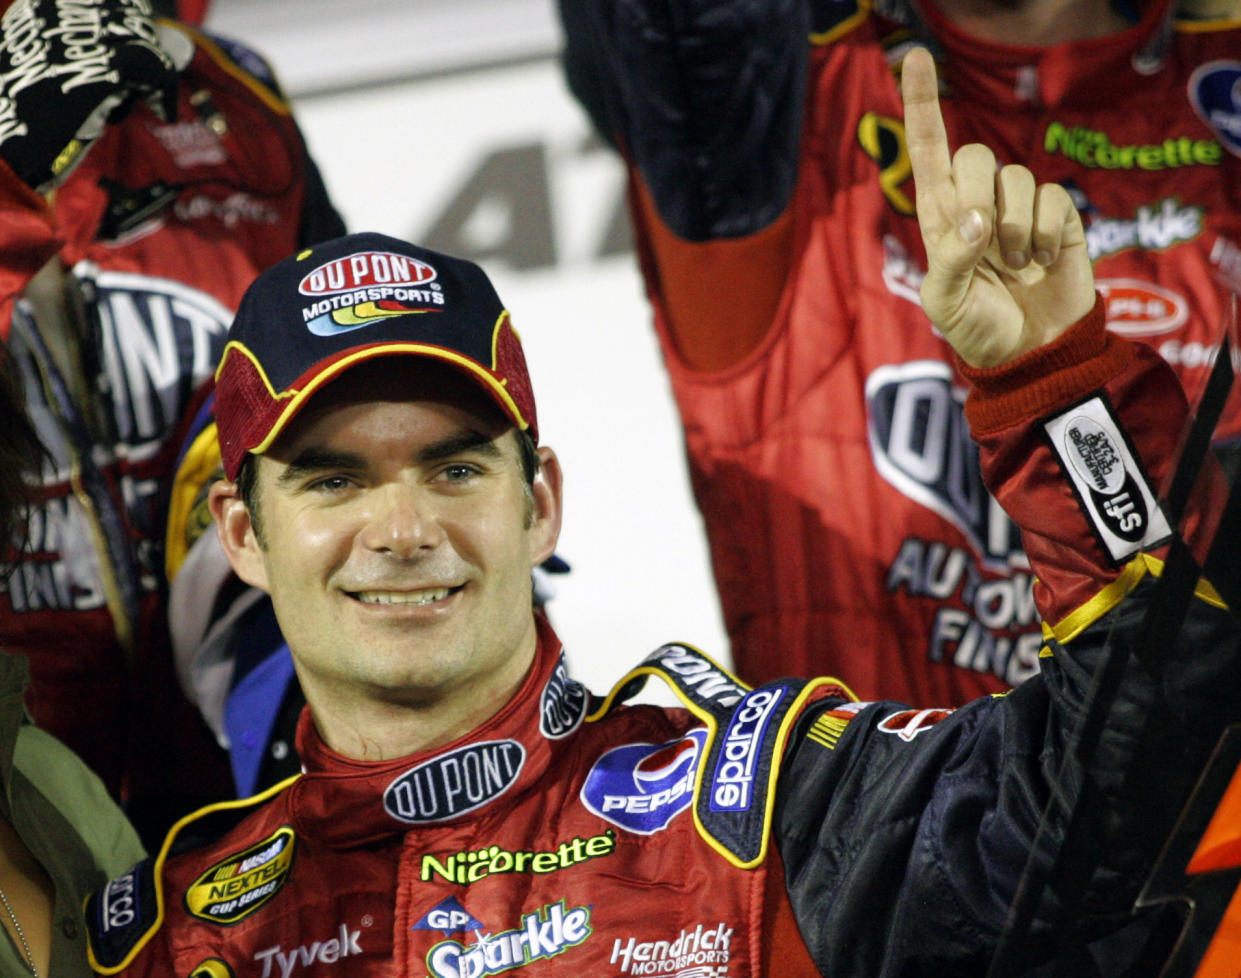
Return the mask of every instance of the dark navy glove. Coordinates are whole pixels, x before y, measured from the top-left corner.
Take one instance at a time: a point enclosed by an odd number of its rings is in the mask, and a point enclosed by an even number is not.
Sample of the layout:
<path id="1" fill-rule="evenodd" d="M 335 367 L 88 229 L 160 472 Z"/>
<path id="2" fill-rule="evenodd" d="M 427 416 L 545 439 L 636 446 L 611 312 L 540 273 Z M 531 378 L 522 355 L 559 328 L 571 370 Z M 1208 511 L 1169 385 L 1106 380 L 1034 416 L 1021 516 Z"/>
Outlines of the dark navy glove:
<path id="1" fill-rule="evenodd" d="M 15 0 L 0 19 L 0 156 L 30 188 L 44 191 L 66 176 L 107 123 L 122 118 L 138 98 L 144 98 L 167 120 L 175 115 L 178 66 L 160 43 L 149 0 Z"/>

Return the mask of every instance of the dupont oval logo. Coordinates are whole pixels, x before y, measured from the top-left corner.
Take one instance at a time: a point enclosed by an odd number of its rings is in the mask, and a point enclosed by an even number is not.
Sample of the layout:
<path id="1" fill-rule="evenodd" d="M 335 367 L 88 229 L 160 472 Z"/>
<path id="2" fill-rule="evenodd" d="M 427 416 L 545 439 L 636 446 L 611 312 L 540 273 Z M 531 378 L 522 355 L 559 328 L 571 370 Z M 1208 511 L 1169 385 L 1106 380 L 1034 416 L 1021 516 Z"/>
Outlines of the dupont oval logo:
<path id="1" fill-rule="evenodd" d="M 1188 320 L 1188 304 L 1182 296 L 1157 285 L 1132 279 L 1099 279 L 1095 285 L 1105 300 L 1107 329 L 1119 334 L 1133 336 L 1147 336 L 1163 334 L 1177 330 Z"/>
<path id="2" fill-rule="evenodd" d="M 279 829 L 271 836 L 209 868 L 192 883 L 185 894 L 185 906 L 191 915 L 200 919 L 220 924 L 232 924 L 253 913 L 275 896 L 287 881 L 294 854 L 295 834 L 288 826 Z"/>
<path id="3" fill-rule="evenodd" d="M 500 796 L 512 786 L 522 769 L 526 755 L 524 747 L 518 741 L 504 740 L 471 744 L 438 756 L 403 773 L 388 786 L 383 795 L 384 810 L 396 820 L 410 825 L 443 821 L 476 809 Z"/>
<path id="4" fill-rule="evenodd" d="M 598 759 L 588 774 L 581 792 L 581 799 L 587 808 L 608 821 L 632 832 L 650 834 L 665 829 L 672 819 L 691 804 L 697 770 L 706 745 L 706 730 L 696 729 L 688 732 L 683 738 L 662 744 L 631 744 L 612 749 Z"/>
<path id="5" fill-rule="evenodd" d="M 568 672 L 563 651 L 556 668 L 543 691 L 540 704 L 540 731 L 547 739 L 561 739 L 573 732 L 581 723 L 587 711 L 588 697 L 585 688 L 579 683 L 571 678 Z"/>
<path id="6" fill-rule="evenodd" d="M 1235 155 L 1241 156 L 1241 61 L 1218 60 L 1206 63 L 1195 70 L 1188 83 L 1188 92 L 1190 100 L 1199 116 L 1214 132 L 1224 146 Z"/>
<path id="7" fill-rule="evenodd" d="M 1108 432 L 1094 420 L 1084 415 L 1071 419 L 1065 430 L 1065 456 L 1081 478 L 1094 492 L 1106 496 L 1113 495 L 1121 489 L 1126 477 L 1122 459 L 1119 451 Z"/>
<path id="8" fill-rule="evenodd" d="M 369 251 L 357 253 L 322 264 L 304 276 L 299 285 L 299 293 L 309 296 L 322 296 L 380 286 L 399 287 L 414 287 L 428 284 L 436 278 L 437 272 L 432 266 L 411 257 L 390 252 Z"/>

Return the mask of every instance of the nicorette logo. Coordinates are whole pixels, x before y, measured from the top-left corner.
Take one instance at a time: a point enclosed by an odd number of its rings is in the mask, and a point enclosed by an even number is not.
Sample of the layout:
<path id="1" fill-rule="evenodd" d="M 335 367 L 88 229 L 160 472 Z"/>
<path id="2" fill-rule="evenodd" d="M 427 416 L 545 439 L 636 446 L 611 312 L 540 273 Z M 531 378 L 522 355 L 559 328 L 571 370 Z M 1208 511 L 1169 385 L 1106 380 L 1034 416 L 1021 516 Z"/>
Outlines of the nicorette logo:
<path id="1" fill-rule="evenodd" d="M 185 905 L 189 913 L 197 918 L 220 924 L 232 924 L 251 914 L 273 898 L 287 880 L 294 853 L 295 834 L 291 828 L 283 827 L 270 837 L 214 865 L 195 880 L 185 893 Z"/>
<path id="2" fill-rule="evenodd" d="M 627 830 L 641 834 L 651 834 L 665 829 L 672 819 L 690 805 L 698 765 L 706 744 L 706 730 L 694 729 L 681 739 L 662 744 L 632 744 L 616 748 L 601 756 L 588 774 L 580 795 L 585 806 L 599 816 Z"/>
<path id="3" fill-rule="evenodd" d="M 426 959 L 430 978 L 480 978 L 555 957 L 586 941 L 592 933 L 590 908 L 583 905 L 567 909 L 564 900 L 521 916 L 519 927 L 493 935 L 480 934 L 475 942 L 467 944 L 452 940 L 435 945 L 428 953 Z"/>
<path id="4" fill-rule="evenodd" d="M 389 815 L 403 823 L 416 824 L 442 821 L 473 810 L 503 794 L 516 780 L 524 764 L 526 749 L 517 741 L 506 740 L 471 744 L 432 759 L 409 770 L 393 781 L 384 793 L 384 806 Z"/>
<path id="5" fill-rule="evenodd" d="M 426 285 L 436 278 L 437 272 L 432 266 L 411 257 L 388 252 L 361 252 L 323 264 L 304 276 L 299 285 L 299 292 L 304 295 L 317 297 L 375 287 L 416 287 Z"/>
<path id="6" fill-rule="evenodd" d="M 732 716 L 725 731 L 711 784 L 710 808 L 714 811 L 744 811 L 750 807 L 757 764 L 761 757 L 760 748 L 773 714 L 786 693 L 784 688 L 759 689 L 748 694 Z"/>
<path id="7" fill-rule="evenodd" d="M 422 857 L 420 877 L 426 883 L 437 877 L 459 885 L 468 885 L 488 876 L 515 873 L 547 874 L 571 867 L 593 859 L 609 855 L 614 851 L 616 843 L 615 834 L 611 829 L 602 834 L 586 838 L 576 837 L 550 850 L 508 850 L 496 845 L 477 850 L 455 853 L 442 858 L 429 854 Z"/>
<path id="8" fill-rule="evenodd" d="M 557 666 L 543 691 L 540 706 L 540 732 L 549 739 L 562 739 L 574 731 L 581 723 L 587 711 L 587 694 L 585 688 L 569 676 L 563 651 Z"/>

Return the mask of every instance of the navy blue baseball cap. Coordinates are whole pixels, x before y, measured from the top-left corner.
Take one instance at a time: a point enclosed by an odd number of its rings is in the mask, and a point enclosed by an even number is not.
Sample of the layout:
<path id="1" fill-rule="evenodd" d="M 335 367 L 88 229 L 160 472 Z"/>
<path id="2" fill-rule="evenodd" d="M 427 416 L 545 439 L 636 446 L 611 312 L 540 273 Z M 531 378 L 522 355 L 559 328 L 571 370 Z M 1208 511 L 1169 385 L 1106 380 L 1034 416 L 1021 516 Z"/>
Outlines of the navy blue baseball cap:
<path id="1" fill-rule="evenodd" d="M 455 366 L 489 394 L 516 426 L 538 440 L 534 397 L 519 337 L 490 280 L 477 264 L 368 231 L 335 239 L 289 257 L 259 275 L 244 294 L 216 374 L 215 413 L 224 470 L 234 480 L 247 453 L 263 454 L 316 390 L 348 368 L 379 356 L 412 355 L 436 359 Z"/>

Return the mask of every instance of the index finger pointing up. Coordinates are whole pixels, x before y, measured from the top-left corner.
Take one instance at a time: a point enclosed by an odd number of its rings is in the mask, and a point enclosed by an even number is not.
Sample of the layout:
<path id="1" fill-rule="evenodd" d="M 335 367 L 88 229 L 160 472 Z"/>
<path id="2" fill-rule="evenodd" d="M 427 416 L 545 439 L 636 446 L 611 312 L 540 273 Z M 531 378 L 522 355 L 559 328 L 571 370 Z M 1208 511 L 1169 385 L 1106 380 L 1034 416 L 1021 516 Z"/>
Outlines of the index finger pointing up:
<path id="1" fill-rule="evenodd" d="M 924 232 L 944 230 L 952 221 L 954 215 L 949 210 L 955 201 L 950 150 L 939 102 L 935 65 L 930 53 L 925 48 L 915 47 L 905 56 L 902 67 L 902 95 L 904 106 L 906 140 L 916 186 L 917 210 Z"/>

